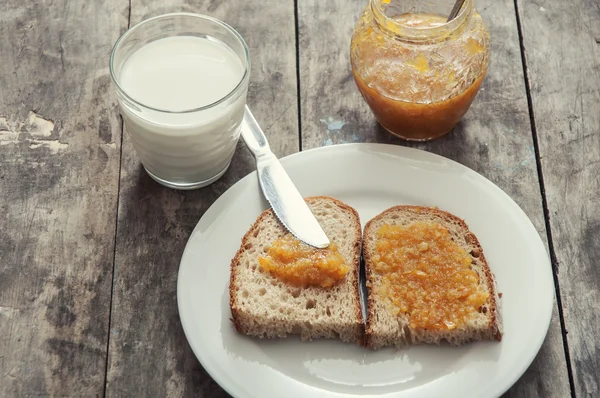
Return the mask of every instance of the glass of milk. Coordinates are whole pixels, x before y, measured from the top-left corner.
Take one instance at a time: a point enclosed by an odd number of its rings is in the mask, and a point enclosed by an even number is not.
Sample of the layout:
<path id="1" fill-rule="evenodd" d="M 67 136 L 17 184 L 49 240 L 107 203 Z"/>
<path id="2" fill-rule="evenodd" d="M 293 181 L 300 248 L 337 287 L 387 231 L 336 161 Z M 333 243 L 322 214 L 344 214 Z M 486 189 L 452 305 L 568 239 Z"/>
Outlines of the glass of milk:
<path id="1" fill-rule="evenodd" d="M 223 175 L 231 162 L 240 134 L 240 125 L 244 115 L 250 69 L 250 60 L 247 46 L 240 34 L 223 22 L 207 16 L 185 13 L 177 13 L 158 16 L 144 21 L 125 32 L 115 44 L 110 59 L 110 73 L 117 95 L 126 130 L 129 134 L 137 155 L 149 175 L 160 184 L 177 189 L 195 189 L 211 184 Z"/>

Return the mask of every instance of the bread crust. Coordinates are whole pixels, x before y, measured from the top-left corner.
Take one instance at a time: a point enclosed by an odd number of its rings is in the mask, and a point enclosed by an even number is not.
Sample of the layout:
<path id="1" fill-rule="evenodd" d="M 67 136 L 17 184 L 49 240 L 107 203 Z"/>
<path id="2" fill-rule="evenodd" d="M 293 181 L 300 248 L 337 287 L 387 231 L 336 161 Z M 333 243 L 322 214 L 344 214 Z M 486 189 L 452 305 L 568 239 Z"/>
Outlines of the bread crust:
<path id="1" fill-rule="evenodd" d="M 489 307 L 490 315 L 490 321 L 488 327 L 494 339 L 498 341 L 502 339 L 501 321 L 498 312 L 498 302 L 499 298 L 496 291 L 495 280 L 478 239 L 470 230 L 464 220 L 446 211 L 431 207 L 407 205 L 398 205 L 390 208 L 382 212 L 367 222 L 364 229 L 363 238 L 363 256 L 365 263 L 365 271 L 367 287 L 367 317 L 365 331 L 364 345 L 370 348 L 374 348 L 374 338 L 376 337 L 373 330 L 375 299 L 372 289 L 374 282 L 374 274 L 372 268 L 372 254 L 366 247 L 364 243 L 367 235 L 372 227 L 374 223 L 394 212 L 405 211 L 421 214 L 434 214 L 442 218 L 446 222 L 458 224 L 465 233 L 465 239 L 478 248 L 480 255 L 478 259 L 482 262 L 487 284 L 490 294 L 490 303 Z"/>
<path id="2" fill-rule="evenodd" d="M 353 292 L 355 296 L 355 307 L 354 309 L 357 321 L 356 328 L 357 344 L 364 345 L 364 319 L 362 313 L 361 303 L 359 290 L 360 288 L 360 263 L 362 244 L 362 233 L 359 214 L 355 209 L 335 198 L 328 196 L 311 196 L 304 199 L 308 203 L 320 200 L 328 200 L 340 208 L 351 212 L 356 221 L 356 227 L 355 232 L 358 237 L 354 243 L 354 258 L 353 260 L 354 272 Z M 240 258 L 246 250 L 246 246 L 250 237 L 254 235 L 266 218 L 275 216 L 273 210 L 270 208 L 263 211 L 243 237 L 241 243 L 240 247 L 233 258 L 230 263 L 229 300 L 229 304 L 231 312 L 231 321 L 238 332 L 243 333 L 247 332 L 244 328 L 241 319 L 242 315 L 240 312 L 236 293 L 235 295 L 236 277 L 235 269 L 240 263 Z M 279 222 L 282 228 L 286 228 L 285 227 Z"/>
<path id="3" fill-rule="evenodd" d="M 242 333 L 244 332 L 240 320 L 240 314 L 234 287 L 236 284 L 235 273 L 234 271 L 235 267 L 239 265 L 241 255 L 245 252 L 246 248 L 245 248 L 250 236 L 252 236 L 266 217 L 268 217 L 271 212 L 272 214 L 272 209 L 264 210 L 251 227 L 242 238 L 241 245 L 230 263 L 230 271 L 229 294 L 230 299 L 229 302 L 230 308 L 232 315 L 231 320 L 237 331 Z"/>

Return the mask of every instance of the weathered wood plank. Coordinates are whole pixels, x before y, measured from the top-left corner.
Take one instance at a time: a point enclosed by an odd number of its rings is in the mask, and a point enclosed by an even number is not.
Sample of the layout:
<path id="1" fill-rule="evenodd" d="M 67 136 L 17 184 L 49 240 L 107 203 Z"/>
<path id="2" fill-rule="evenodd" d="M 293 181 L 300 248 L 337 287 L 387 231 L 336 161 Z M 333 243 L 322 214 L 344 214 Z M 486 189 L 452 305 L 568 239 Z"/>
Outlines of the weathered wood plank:
<path id="1" fill-rule="evenodd" d="M 440 154 L 455 160 L 481 173 L 506 191 L 524 210 L 532 220 L 542 237 L 546 237 L 522 68 L 513 1 L 496 1 L 489 0 L 477 2 L 477 7 L 488 25 L 492 40 L 492 61 L 484 84 L 469 112 L 454 132 L 437 141 L 413 146 Z M 350 38 L 356 20 L 366 5 L 366 0 L 343 1 L 327 1 L 299 1 L 300 78 L 302 133 L 303 149 L 346 142 L 382 142 L 406 145 L 378 127 L 368 107 L 362 99 L 351 76 L 349 57 Z M 518 397 L 564 397 L 570 394 L 560 326 L 556 308 L 551 327 L 541 351 L 528 371 L 506 395 Z"/>
<path id="2" fill-rule="evenodd" d="M 123 161 L 118 222 L 116 263 L 109 357 L 107 396 L 160 396 L 219 397 L 227 395 L 203 370 L 186 342 L 179 320 L 176 299 L 176 281 L 180 258 L 189 235 L 203 213 L 227 188 L 254 169 L 254 160 L 241 142 L 229 170 L 219 181 L 204 189 L 188 192 L 180 192 L 163 188 L 151 180 L 142 170 L 126 133 L 123 148 Z M 182 1 L 166 3 L 152 0 L 136 1 L 132 3 L 132 24 L 148 17 L 166 12 L 185 11 L 211 15 L 227 22 L 240 32 L 249 45 L 252 58 L 252 68 L 248 103 L 259 122 L 263 126 L 275 153 L 280 156 L 298 151 L 296 69 L 293 1 L 274 3 L 268 6 L 257 0 L 237 2 L 202 1 L 190 2 Z"/>
<path id="3" fill-rule="evenodd" d="M 600 319 L 598 313 L 600 298 L 600 275 L 598 265 L 600 250 L 600 127 L 600 10 L 597 0 L 580 0 L 566 3 L 540 0 L 532 2 L 518 1 L 531 94 L 541 158 L 551 231 L 554 238 L 560 288 L 574 380 L 574 391 L 578 397 L 596 397 L 600 395 L 600 347 L 597 340 L 600 335 Z"/>
<path id="4" fill-rule="evenodd" d="M 108 69 L 108 55 L 112 45 L 127 23 L 128 0 L 110 0 L 103 2 L 73 2 L 61 0 L 50 2 L 4 0 L 0 6 L 0 139 L 0 259 L 0 397 L 61 396 L 86 397 L 103 395 L 114 242 L 121 126 L 116 107 L 116 97 L 111 93 Z"/>

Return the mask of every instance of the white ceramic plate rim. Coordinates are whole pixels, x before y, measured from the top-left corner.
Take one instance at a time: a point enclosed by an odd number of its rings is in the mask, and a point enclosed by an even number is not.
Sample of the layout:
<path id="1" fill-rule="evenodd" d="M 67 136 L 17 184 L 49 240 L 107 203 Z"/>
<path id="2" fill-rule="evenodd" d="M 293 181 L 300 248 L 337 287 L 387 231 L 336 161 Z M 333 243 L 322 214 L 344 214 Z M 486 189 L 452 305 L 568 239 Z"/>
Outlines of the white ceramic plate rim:
<path id="1" fill-rule="evenodd" d="M 431 161 L 459 170 L 465 177 L 477 180 L 477 184 L 482 184 L 500 198 L 521 220 L 528 236 L 541 262 L 546 263 L 545 272 L 540 275 L 541 283 L 538 287 L 542 293 L 535 298 L 539 309 L 537 330 L 528 332 L 536 334 L 535 343 L 530 344 L 518 363 L 514 364 L 501 380 L 495 380 L 492 395 L 499 396 L 508 390 L 522 375 L 530 365 L 540 349 L 549 328 L 554 301 L 554 285 L 550 263 L 545 246 L 533 224 L 519 206 L 503 191 L 493 183 L 469 168 L 454 161 L 432 153 L 411 148 L 385 144 L 344 144 L 317 148 L 297 153 L 280 160 L 286 169 L 296 166 L 294 162 L 314 160 L 333 153 L 343 152 L 350 155 L 356 151 L 362 151 L 388 154 L 399 159 L 414 157 Z M 217 222 L 217 214 L 222 211 L 224 206 L 238 197 L 249 184 L 258 184 L 255 170 L 236 183 L 217 199 L 201 218 L 191 235 L 184 251 L 179 271 L 177 299 L 181 322 L 187 339 L 194 353 L 204 368 L 215 381 L 230 394 L 236 397 L 258 397 L 253 391 L 252 386 L 242 386 L 217 364 L 217 360 L 204 350 L 198 338 L 198 330 L 194 330 L 188 319 L 193 311 L 185 302 L 183 295 L 184 288 L 191 283 L 183 275 L 187 267 L 192 266 L 186 260 L 191 245 L 195 244 L 193 239 L 199 230 L 208 228 L 213 223 Z M 284 376 L 284 380 L 277 380 L 290 388 L 299 387 L 301 383 Z M 342 396 L 335 392 L 330 393 L 326 390 L 312 390 L 320 392 L 321 396 Z M 539 269 L 544 270 L 542 263 Z M 225 314 L 230 313 L 227 307 Z M 236 236 L 236 240 L 242 239 Z M 214 300 L 220 300 L 219 296 Z M 266 208 L 265 202 L 262 207 Z"/>

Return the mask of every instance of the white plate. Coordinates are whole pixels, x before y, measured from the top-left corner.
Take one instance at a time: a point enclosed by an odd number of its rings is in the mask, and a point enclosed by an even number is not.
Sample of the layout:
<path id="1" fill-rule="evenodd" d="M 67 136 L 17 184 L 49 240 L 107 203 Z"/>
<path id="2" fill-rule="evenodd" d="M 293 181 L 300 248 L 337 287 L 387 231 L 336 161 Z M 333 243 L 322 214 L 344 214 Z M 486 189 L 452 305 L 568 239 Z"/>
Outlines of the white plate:
<path id="1" fill-rule="evenodd" d="M 242 179 L 219 198 L 203 216 L 191 236 L 183 254 L 178 279 L 178 305 L 183 328 L 191 347 L 205 369 L 233 397 L 282 398 L 373 396 L 384 394 L 388 397 L 497 397 L 507 390 L 524 372 L 536 355 L 548 330 L 553 305 L 554 287 L 550 263 L 543 243 L 531 222 L 514 201 L 495 185 L 477 173 L 453 161 L 424 151 L 384 144 L 349 144 L 319 148 L 299 153 L 282 159 L 282 163 L 303 196 L 331 195 L 354 207 L 359 213 L 362 223 L 389 207 L 399 204 L 415 204 L 437 206 L 464 219 L 479 239 L 503 296 L 501 309 L 504 322 L 503 342 L 478 342 L 458 348 L 446 346 L 419 346 L 404 350 L 388 349 L 374 351 L 333 340 L 323 340 L 304 343 L 296 338 L 267 341 L 239 335 L 231 324 L 228 300 L 229 266 L 244 234 L 267 205 L 262 197 L 255 172 Z"/>

